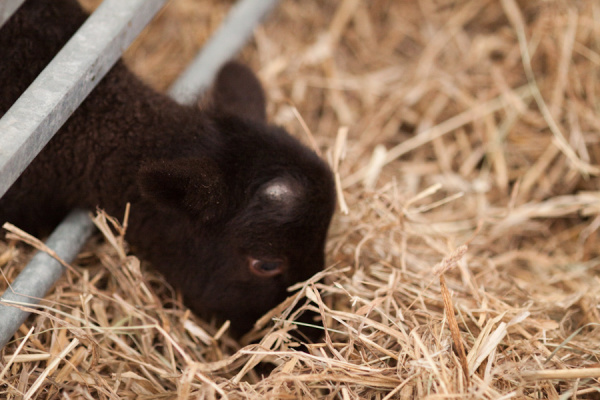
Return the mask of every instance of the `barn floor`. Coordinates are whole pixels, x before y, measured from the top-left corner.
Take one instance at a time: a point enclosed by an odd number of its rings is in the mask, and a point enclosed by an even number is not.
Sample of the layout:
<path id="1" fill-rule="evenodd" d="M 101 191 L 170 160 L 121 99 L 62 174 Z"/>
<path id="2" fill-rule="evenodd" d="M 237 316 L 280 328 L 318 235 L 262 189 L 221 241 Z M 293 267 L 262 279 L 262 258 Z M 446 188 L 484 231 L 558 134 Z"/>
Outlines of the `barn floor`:
<path id="1" fill-rule="evenodd" d="M 329 269 L 300 286 L 300 294 L 265 317 L 253 333 L 240 342 L 229 338 L 226 328 L 194 317 L 159 276 L 130 253 L 114 228 L 114 238 L 94 237 L 74 264 L 78 274 L 68 272 L 2 353 L 0 361 L 0 398 L 108 398 L 394 399 L 428 398 L 535 399 L 583 399 L 600 397 L 600 153 L 600 3 L 592 1 L 442 0 L 283 0 L 240 56 L 259 73 L 269 97 L 269 118 L 323 153 L 339 177 L 339 203 L 327 247 Z M 232 2 L 215 0 L 173 0 L 126 54 L 126 62 L 150 85 L 164 91 L 223 18 Z M 0 290 L 4 291 L 32 255 L 32 249 L 17 238 L 0 241 Z M 294 335 L 294 304 L 319 313 L 326 328 L 323 338 L 300 349 Z"/>

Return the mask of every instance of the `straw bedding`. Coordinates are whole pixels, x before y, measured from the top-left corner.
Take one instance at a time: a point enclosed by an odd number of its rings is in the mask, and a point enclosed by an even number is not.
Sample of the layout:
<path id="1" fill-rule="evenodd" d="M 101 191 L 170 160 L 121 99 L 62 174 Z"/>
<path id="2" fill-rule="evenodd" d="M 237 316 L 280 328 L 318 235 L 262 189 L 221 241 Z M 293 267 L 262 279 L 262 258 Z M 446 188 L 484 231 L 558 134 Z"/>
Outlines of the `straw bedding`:
<path id="1" fill-rule="evenodd" d="M 227 328 L 192 316 L 163 279 L 127 251 L 119 223 L 100 214 L 97 221 L 104 231 L 90 242 L 74 264 L 77 273 L 68 272 L 3 351 L 0 363 L 0 396 L 8 398 L 231 398 L 395 399 L 424 398 L 600 398 L 600 269 L 599 258 L 600 196 L 598 181 L 600 158 L 600 3 L 594 1 L 436 0 L 409 1 L 397 0 L 283 1 L 240 56 L 260 74 L 268 94 L 270 118 L 324 154 L 337 174 L 340 206 L 333 223 L 327 248 L 329 270 L 297 286 L 301 291 L 260 321 L 255 332 L 239 342 L 228 337 Z M 164 91 L 222 19 L 232 2 L 173 0 L 125 56 L 130 66 L 153 86 Z M 15 234 L 0 243 L 1 289 L 5 289 L 33 253 Z M 323 338 L 300 349 L 294 337 L 294 305 L 318 312 L 325 328 Z"/>

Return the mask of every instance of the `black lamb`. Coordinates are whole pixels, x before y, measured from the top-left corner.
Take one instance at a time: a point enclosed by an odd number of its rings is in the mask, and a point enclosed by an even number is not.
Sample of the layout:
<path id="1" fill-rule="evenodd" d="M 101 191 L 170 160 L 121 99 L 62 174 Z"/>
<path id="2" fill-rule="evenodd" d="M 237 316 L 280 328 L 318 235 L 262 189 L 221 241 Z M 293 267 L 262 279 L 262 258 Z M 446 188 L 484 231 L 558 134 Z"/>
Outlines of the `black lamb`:
<path id="1" fill-rule="evenodd" d="M 242 333 L 251 328 L 255 320 L 287 296 L 286 287 L 306 279 L 324 267 L 324 244 L 335 204 L 335 190 L 331 170 L 319 157 L 279 127 L 267 124 L 264 93 L 255 75 L 239 63 L 228 63 L 218 74 L 207 107 L 184 106 L 146 86 L 119 61 L 0 200 L 0 224 L 8 221 L 32 233 L 49 232 L 73 208 L 104 209 L 111 215 L 122 216 L 127 202 L 132 205 L 126 239 L 140 255 L 151 262 L 184 297 L 186 304 L 195 312 L 231 320 L 234 332 Z M 74 0 L 28 0 L 0 30 L 0 116 L 4 114 L 86 19 L 87 15 Z"/>

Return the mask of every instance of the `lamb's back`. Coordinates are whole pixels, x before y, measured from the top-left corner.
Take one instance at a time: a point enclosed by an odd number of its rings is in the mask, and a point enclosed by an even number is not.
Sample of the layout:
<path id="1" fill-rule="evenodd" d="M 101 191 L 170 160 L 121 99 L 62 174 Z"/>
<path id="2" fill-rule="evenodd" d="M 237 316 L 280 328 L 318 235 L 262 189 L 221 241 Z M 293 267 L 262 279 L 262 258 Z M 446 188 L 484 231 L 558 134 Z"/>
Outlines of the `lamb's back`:
<path id="1" fill-rule="evenodd" d="M 151 158 L 171 145 L 175 135 L 173 131 L 177 124 L 192 125 L 185 121 L 191 117 L 189 110 L 176 104 L 167 97 L 152 90 L 131 73 L 120 60 L 115 65 L 0 200 L 0 223 L 8 221 L 37 234 L 49 232 L 74 206 L 95 209 L 98 205 L 119 216 L 126 201 L 134 201 L 140 196 L 133 182 L 135 172 L 144 159 Z M 75 0 L 27 0 L 0 30 L 0 54 L 6 55 L 0 63 L 0 117 L 4 114 L 35 79 L 88 17 Z"/>

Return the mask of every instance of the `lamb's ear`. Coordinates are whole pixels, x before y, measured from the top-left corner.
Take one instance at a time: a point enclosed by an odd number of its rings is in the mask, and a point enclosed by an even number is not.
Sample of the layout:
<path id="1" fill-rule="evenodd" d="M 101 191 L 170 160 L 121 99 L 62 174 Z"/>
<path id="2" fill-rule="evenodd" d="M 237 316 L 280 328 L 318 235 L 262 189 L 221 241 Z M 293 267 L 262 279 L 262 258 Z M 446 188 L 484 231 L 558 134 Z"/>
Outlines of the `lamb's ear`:
<path id="1" fill-rule="evenodd" d="M 247 67 L 237 62 L 230 61 L 221 68 L 217 76 L 213 87 L 212 96 L 212 100 L 216 109 L 256 121 L 262 122 L 266 122 L 266 104 L 264 91 L 258 79 L 252 71 Z"/>
<path id="2" fill-rule="evenodd" d="M 138 181 L 141 192 L 144 197 L 166 207 L 187 213 L 206 221 L 213 219 L 221 215 L 225 211 L 226 203 L 226 184 L 221 172 L 214 161 L 207 159 L 177 159 L 175 160 L 162 160 L 149 162 L 142 166 L 138 174 Z"/>

